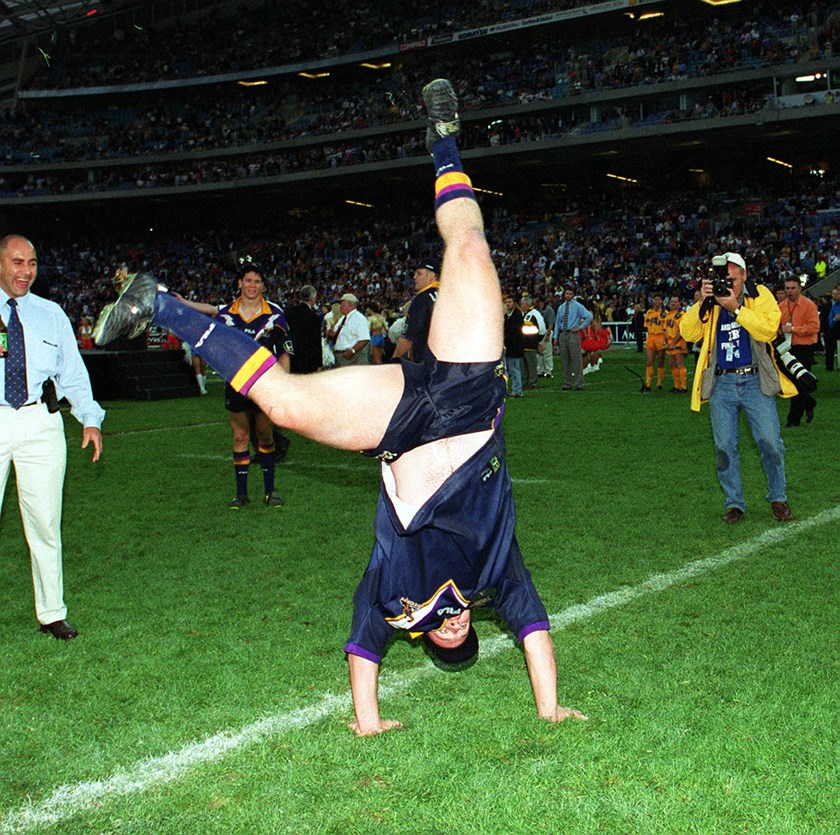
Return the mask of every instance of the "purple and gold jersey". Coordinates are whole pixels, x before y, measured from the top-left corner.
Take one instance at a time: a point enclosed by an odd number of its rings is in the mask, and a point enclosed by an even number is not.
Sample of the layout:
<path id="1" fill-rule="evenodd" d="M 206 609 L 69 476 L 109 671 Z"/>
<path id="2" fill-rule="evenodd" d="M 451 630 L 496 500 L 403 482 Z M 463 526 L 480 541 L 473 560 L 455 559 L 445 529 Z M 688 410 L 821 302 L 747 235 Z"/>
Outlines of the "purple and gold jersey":
<path id="1" fill-rule="evenodd" d="M 289 328 L 282 310 L 279 306 L 264 299 L 259 313 L 251 319 L 244 319 L 240 309 L 240 299 L 236 299 L 232 304 L 220 308 L 215 318 L 228 326 L 236 328 L 249 336 L 272 352 L 276 357 L 286 353 L 291 356 L 294 352 L 289 334 Z"/>
<path id="2" fill-rule="evenodd" d="M 440 628 L 448 618 L 456 616 L 466 608 L 480 605 L 493 607 L 520 640 L 533 631 L 549 628 L 548 616 L 524 564 L 514 533 L 515 514 L 503 439 L 497 430 L 488 442 L 450 476 L 424 505 L 417 509 L 407 526 L 403 526 L 386 483 L 390 476 L 385 463 L 375 522 L 376 540 L 368 566 L 355 594 L 351 634 L 344 651 L 379 663 L 390 639 L 401 629 L 413 635 Z"/>

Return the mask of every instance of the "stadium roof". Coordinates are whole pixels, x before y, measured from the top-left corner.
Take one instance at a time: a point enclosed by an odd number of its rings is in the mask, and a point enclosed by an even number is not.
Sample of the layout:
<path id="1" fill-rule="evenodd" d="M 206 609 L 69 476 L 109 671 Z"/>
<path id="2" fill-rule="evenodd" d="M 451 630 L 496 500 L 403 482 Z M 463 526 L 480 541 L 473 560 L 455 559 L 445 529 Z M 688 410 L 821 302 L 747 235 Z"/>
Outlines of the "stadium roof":
<path id="1" fill-rule="evenodd" d="M 61 28 L 101 19 L 135 9 L 141 9 L 159 19 L 171 18 L 184 11 L 192 11 L 225 3 L 229 0 L 193 0 L 187 4 L 173 8 L 174 4 L 152 0 L 0 0 L 0 41 L 10 41 L 27 38 L 34 35 L 53 32 Z"/>
<path id="2" fill-rule="evenodd" d="M 53 27 L 85 15 L 96 9 L 96 4 L 88 0 L 52 0 L 1 0 L 0 5 L 0 29 L 4 34 L 10 30 L 22 35 L 45 27 Z"/>

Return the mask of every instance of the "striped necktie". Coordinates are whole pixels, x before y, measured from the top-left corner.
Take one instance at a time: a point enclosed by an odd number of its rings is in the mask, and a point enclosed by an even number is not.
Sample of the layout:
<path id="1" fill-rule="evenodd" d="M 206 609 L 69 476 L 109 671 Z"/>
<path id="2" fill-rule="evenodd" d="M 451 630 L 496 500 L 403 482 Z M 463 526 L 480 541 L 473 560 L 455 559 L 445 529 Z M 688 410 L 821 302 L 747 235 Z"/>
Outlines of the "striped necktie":
<path id="1" fill-rule="evenodd" d="M 28 397 L 25 348 L 23 328 L 17 312 L 17 301 L 13 298 L 8 301 L 11 311 L 7 325 L 8 337 L 8 348 L 5 358 L 5 398 L 12 407 L 18 409 L 25 404 Z"/>
<path id="2" fill-rule="evenodd" d="M 570 307 L 570 303 L 568 300 L 565 304 L 563 319 L 563 325 L 562 327 L 563 331 L 568 331 L 569 325 Z"/>

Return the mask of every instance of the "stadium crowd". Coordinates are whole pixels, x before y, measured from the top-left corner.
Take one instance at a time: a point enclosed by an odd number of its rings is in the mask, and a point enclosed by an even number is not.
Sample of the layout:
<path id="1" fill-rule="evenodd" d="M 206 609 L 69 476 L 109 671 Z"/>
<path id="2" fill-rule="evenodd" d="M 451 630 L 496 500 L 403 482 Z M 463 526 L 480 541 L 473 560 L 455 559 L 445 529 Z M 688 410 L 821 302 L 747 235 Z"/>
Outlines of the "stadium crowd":
<path id="1" fill-rule="evenodd" d="M 593 10 L 610 0 L 485 0 L 481 2 L 443 2 L 439 0 L 414 0 L 401 4 L 399 18 L 393 15 L 393 6 L 385 0 L 371 0 L 336 15 L 327 3 L 298 2 L 265 2 L 258 10 L 242 7 L 231 17 L 220 16 L 216 10 L 158 33 L 153 27 L 132 27 L 103 35 L 84 32 L 60 45 L 29 84 L 31 88 L 54 89 L 196 77 L 246 71 L 362 52 L 391 45 L 396 48 L 465 30 L 579 8 Z M 777 39 L 789 35 L 798 40 L 808 29 L 819 26 L 833 5 L 824 0 L 806 0 L 785 3 L 783 9 L 770 2 L 749 3 L 751 25 L 745 30 L 712 32 L 719 46 L 711 50 L 722 65 L 735 61 L 740 48 L 745 47 L 753 57 L 768 57 L 769 51 L 786 49 Z M 669 72 L 682 61 L 680 53 L 701 40 L 689 26 L 669 39 L 646 42 L 643 35 L 632 46 L 632 60 L 639 62 L 628 74 L 632 77 L 645 67 L 658 73 L 663 65 Z M 599 77 L 597 60 L 588 61 L 583 82 L 608 85 L 611 80 Z M 834 26 L 821 33 L 819 45 L 825 48 L 838 35 Z M 760 20 L 777 20 L 768 30 Z M 627 72 L 620 72 L 611 81 L 618 82 Z"/>
<path id="2" fill-rule="evenodd" d="M 202 157 L 166 163 L 157 162 L 132 166 L 99 167 L 90 169 L 72 169 L 48 173 L 8 172 L 0 177 L 0 196 L 16 197 L 187 186 L 271 177 L 305 171 L 332 169 L 423 155 L 426 149 L 416 130 L 400 135 L 389 135 L 257 153 L 229 158 Z M 707 97 L 706 103 L 677 111 L 668 111 L 635 119 L 622 115 L 596 125 L 568 123 L 556 115 L 522 116 L 496 121 L 489 128 L 478 124 L 464 125 L 462 144 L 465 150 L 558 139 L 564 136 L 596 130 L 602 131 L 703 119 L 715 119 L 758 111 L 769 105 L 765 93 L 752 91 L 737 94 L 730 90 Z"/>
<path id="3" fill-rule="evenodd" d="M 267 90 L 255 94 L 225 93 L 214 87 L 196 87 L 172 100 L 156 93 L 154 105 L 134 103 L 122 96 L 118 107 L 75 108 L 72 121 L 49 105 L 43 108 L 33 102 L 5 115 L 0 123 L 0 156 L 9 163 L 39 165 L 44 163 L 161 155 L 258 146 L 418 120 L 421 78 L 454 74 L 462 80 L 464 111 L 571 98 L 583 92 L 617 89 L 713 75 L 745 67 L 780 64 L 832 54 L 837 31 L 831 6 L 815 2 L 795 26 L 789 9 L 759 6 L 719 19 L 670 20 L 639 26 L 633 36 L 598 36 L 587 41 L 537 38 L 524 50 L 501 55 L 489 66 L 484 56 L 440 58 L 425 52 L 378 80 L 351 78 L 340 72 L 335 79 L 319 79 L 317 88 L 302 86 L 299 78 L 276 79 Z M 257 156 L 197 163 L 198 171 L 151 169 L 146 173 L 106 171 L 87 180 L 88 172 L 53 174 L 19 185 L 20 178 L 7 179 L 3 189 L 8 193 L 61 193 L 74 190 L 131 187 L 139 183 L 178 184 L 214 177 L 233 178 L 398 158 L 419 152 L 415 141 L 404 136 L 379 136 L 333 145 L 292 149 L 279 153 L 274 146 Z M 754 112 L 774 101 L 770 83 L 717 93 L 682 109 L 667 108 L 641 118 L 619 109 L 594 124 L 549 116 L 518 117 L 501 132 L 474 128 L 465 147 L 512 142 L 511 136 L 556 137 L 574 130 L 601 129 Z M 142 73 L 123 80 L 144 80 Z"/>
<path id="4" fill-rule="evenodd" d="M 582 300 L 599 308 L 604 320 L 626 321 L 634 304 L 646 305 L 655 290 L 689 303 L 713 253 L 727 251 L 743 252 L 754 277 L 772 287 L 792 276 L 814 280 L 839 267 L 840 185 L 834 179 L 816 179 L 777 199 L 758 191 L 711 195 L 698 203 L 696 192 L 654 197 L 631 187 L 587 198 L 577 195 L 548 213 L 487 209 L 489 238 L 505 294 L 528 295 L 551 302 L 566 284 L 573 284 Z M 278 233 L 276 229 L 252 232 L 247 239 L 235 239 L 230 232 L 209 232 L 204 236 L 165 241 L 106 242 L 76 241 L 70 245 L 41 246 L 42 271 L 50 277 L 53 298 L 63 306 L 75 325 L 83 315 L 94 316 L 116 295 L 112 278 L 118 267 L 149 271 L 185 297 L 217 304 L 229 302 L 235 295 L 235 266 L 238 258 L 248 254 L 261 264 L 269 284 L 269 297 L 284 306 L 294 303 L 303 284 L 315 285 L 324 304 L 350 291 L 359 297 L 361 310 L 373 302 L 393 320 L 410 297 L 416 262 L 437 256 L 437 237 L 427 220 L 381 220 L 373 223 L 350 219 L 328 227 L 306 222 Z"/>
<path id="5" fill-rule="evenodd" d="M 777 106 L 771 79 L 728 85 L 690 96 L 688 106 L 641 113 L 621 105 L 601 106 L 600 120 L 552 104 L 585 93 L 657 84 L 840 54 L 837 2 L 804 0 L 783 5 L 763 1 L 709 14 L 678 14 L 585 34 L 533 28 L 527 47 L 493 56 L 411 49 L 391 72 L 375 80 L 339 73 L 312 86 L 291 75 L 279 76 L 266 92 L 229 94 L 216 85 L 187 87 L 174 97 L 121 97 L 118 106 L 73 107 L 73 120 L 51 101 L 26 103 L 0 120 L 0 157 L 11 163 L 31 163 L 31 170 L 0 173 L 0 196 L 11 197 L 144 189 L 245 180 L 415 156 L 427 153 L 415 123 L 420 117 L 420 82 L 436 74 L 461 78 L 464 115 L 459 143 L 462 150 L 559 139 L 566 136 L 681 121 L 719 119 Z M 656 290 L 688 302 L 712 251 L 740 250 L 765 283 L 772 285 L 791 275 L 816 275 L 816 265 L 838 266 L 835 219 L 840 195 L 833 180 L 816 180 L 779 199 L 756 187 L 697 200 L 696 193 L 651 198 L 634 189 L 567 199 L 567 205 L 490 214 L 490 237 L 505 292 L 550 301 L 567 281 L 608 320 L 624 320 Z M 579 0 L 488 0 L 478 3 L 407 2 L 398 25 L 381 0 L 370 0 L 338 20 L 325 4 L 271 3 L 223 19 L 215 12 L 163 32 L 137 29 L 106 38 L 81 30 L 72 43 L 64 38 L 27 87 L 43 89 L 175 79 L 280 66 L 311 58 L 345 56 L 376 47 L 406 45 L 459 30 L 598 4 Z M 424 221 L 404 223 L 350 223 L 338 230 L 312 226 L 255 232 L 245 242 L 220 231 L 174 241 L 85 242 L 41 248 L 42 266 L 53 275 L 53 293 L 75 323 L 95 313 L 115 295 L 111 277 L 119 265 L 149 270 L 187 297 L 219 304 L 231 300 L 234 257 L 245 250 L 259 259 L 271 283 L 271 298 L 290 305 L 303 284 L 314 284 L 324 302 L 350 291 L 395 317 L 410 296 L 414 262 L 428 255 L 437 237 Z M 490 124 L 470 120 L 470 112 L 510 106 L 509 115 Z M 43 167 L 45 162 L 100 161 L 100 165 L 67 169 Z M 545 101 L 547 106 L 524 113 L 521 106 Z M 376 130 L 392 124 L 407 125 L 406 130 Z M 308 26 L 299 26 L 304 7 Z"/>

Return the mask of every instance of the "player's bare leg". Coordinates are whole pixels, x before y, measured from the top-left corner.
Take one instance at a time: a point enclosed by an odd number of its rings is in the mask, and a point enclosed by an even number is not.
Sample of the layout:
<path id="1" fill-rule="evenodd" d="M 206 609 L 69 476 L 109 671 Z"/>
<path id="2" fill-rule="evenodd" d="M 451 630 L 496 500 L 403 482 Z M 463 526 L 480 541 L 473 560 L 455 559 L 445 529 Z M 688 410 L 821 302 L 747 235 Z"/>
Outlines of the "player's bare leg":
<path id="1" fill-rule="evenodd" d="M 356 451 L 375 448 L 380 442 L 403 393 L 403 377 L 399 364 L 386 364 L 378 366 L 349 367 L 306 375 L 292 375 L 275 366 L 256 381 L 248 394 L 274 423 L 329 446 Z"/>
<path id="2" fill-rule="evenodd" d="M 292 375 L 281 368 L 272 354 L 245 334 L 223 325 L 191 309 L 172 296 L 149 274 L 139 273 L 125 278 L 122 292 L 116 303 L 105 310 L 96 326 L 95 339 L 98 345 L 107 344 L 123 334 L 142 332 L 149 320 L 166 327 L 192 346 L 194 353 L 202 357 L 239 392 L 251 397 L 274 424 L 291 429 L 324 444 L 355 451 L 377 447 L 403 392 L 403 378 L 399 365 L 351 367 L 310 375 Z"/>
<path id="3" fill-rule="evenodd" d="M 499 360 L 503 348 L 502 302 L 497 273 L 491 259 L 485 236 L 483 219 L 469 179 L 464 173 L 455 139 L 458 132 L 457 102 L 451 84 L 443 79 L 437 79 L 424 87 L 423 95 L 429 118 L 427 141 L 435 166 L 435 219 L 445 246 L 440 278 L 440 288 L 430 327 L 429 346 L 438 360 L 450 362 L 480 362 Z"/>
<path id="4" fill-rule="evenodd" d="M 440 277 L 441 284 L 431 321 L 428 345 L 431 351 L 440 362 L 496 362 L 501 360 L 503 346 L 503 313 L 500 286 L 485 237 L 483 219 L 469 179 L 464 173 L 455 139 L 459 127 L 455 94 L 451 84 L 443 79 L 437 79 L 424 88 L 423 95 L 429 118 L 427 142 L 435 167 L 435 219 L 445 247 Z M 488 441 L 493 429 L 442 439 L 412 450 L 391 464 L 399 499 L 419 507 L 443 484 L 446 479 Z"/>

